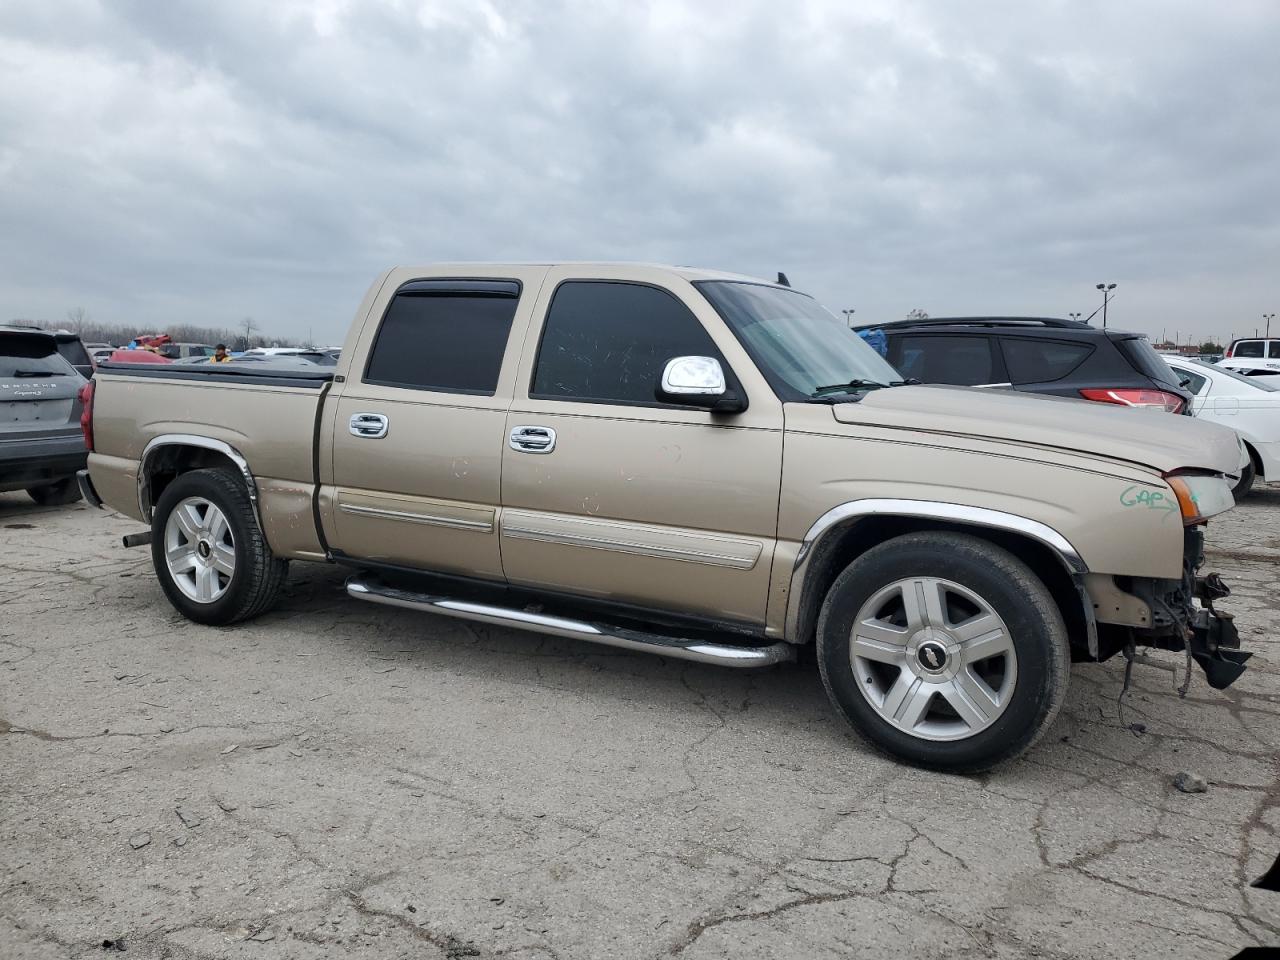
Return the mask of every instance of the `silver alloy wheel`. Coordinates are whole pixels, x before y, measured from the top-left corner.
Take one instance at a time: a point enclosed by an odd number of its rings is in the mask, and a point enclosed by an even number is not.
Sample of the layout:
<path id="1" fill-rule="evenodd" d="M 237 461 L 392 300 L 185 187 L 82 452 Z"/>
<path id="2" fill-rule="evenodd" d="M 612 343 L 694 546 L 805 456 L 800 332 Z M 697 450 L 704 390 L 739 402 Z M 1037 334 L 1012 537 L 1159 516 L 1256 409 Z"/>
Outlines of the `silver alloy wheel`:
<path id="1" fill-rule="evenodd" d="M 173 581 L 188 598 L 199 603 L 212 603 L 225 594 L 234 577 L 236 561 L 233 536 L 225 515 L 210 501 L 201 497 L 190 497 L 178 502 L 166 521 L 164 545 L 167 565 Z"/>
<path id="2" fill-rule="evenodd" d="M 914 577 L 893 582 L 870 597 L 858 612 L 851 635 L 850 655 L 859 690 L 884 721 L 912 736 L 936 742 L 969 738 L 990 726 L 1008 708 L 1017 678 L 1016 654 L 1008 627 L 988 602 L 972 590 L 951 581 L 930 577 Z"/>

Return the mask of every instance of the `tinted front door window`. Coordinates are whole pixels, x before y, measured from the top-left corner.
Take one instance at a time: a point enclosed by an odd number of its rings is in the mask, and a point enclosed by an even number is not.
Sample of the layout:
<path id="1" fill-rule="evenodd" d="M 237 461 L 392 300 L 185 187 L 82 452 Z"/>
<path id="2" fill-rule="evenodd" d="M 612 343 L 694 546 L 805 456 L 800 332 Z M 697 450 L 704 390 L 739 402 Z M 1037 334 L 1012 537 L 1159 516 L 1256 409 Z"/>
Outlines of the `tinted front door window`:
<path id="1" fill-rule="evenodd" d="M 571 281 L 560 284 L 550 305 L 535 368 L 531 393 L 533 397 L 594 402 L 657 405 L 656 391 L 665 363 L 676 356 L 708 356 L 723 361 L 711 338 L 691 311 L 673 295 L 658 288 L 625 282 Z"/>

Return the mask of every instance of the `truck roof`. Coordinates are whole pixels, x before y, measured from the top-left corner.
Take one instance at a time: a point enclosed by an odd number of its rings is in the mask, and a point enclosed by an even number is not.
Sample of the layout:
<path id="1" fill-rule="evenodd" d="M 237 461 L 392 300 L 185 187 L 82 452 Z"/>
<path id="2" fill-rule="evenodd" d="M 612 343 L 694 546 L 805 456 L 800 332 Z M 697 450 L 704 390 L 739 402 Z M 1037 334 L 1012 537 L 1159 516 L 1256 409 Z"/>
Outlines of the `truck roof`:
<path id="1" fill-rule="evenodd" d="M 422 273 L 426 275 L 438 275 L 453 269 L 463 269 L 470 271 L 480 268 L 497 271 L 507 268 L 522 267 L 569 267 L 580 268 L 585 274 L 597 269 L 611 269 L 624 268 L 643 271 L 648 270 L 668 275 L 673 274 L 690 281 L 711 280 L 725 280 L 777 286 L 781 285 L 758 277 L 692 266 L 681 266 L 651 262 L 631 261 L 532 260 L 495 262 L 485 261 L 461 261 L 423 264 L 402 264 L 393 269 Z"/>

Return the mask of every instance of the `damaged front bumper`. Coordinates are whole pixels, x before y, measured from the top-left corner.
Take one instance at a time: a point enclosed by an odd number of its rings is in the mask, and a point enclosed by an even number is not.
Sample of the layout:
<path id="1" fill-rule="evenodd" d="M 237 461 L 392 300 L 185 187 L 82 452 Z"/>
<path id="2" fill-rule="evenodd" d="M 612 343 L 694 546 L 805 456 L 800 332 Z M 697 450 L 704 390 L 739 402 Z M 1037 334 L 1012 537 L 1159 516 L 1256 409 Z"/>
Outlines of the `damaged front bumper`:
<path id="1" fill-rule="evenodd" d="M 1225 689 L 1241 676 L 1252 653 L 1240 650 L 1240 638 L 1232 615 L 1215 609 L 1216 602 L 1229 596 L 1230 590 L 1217 573 L 1200 576 L 1198 572 L 1204 561 L 1204 534 L 1199 528 L 1187 528 L 1184 541 L 1184 574 L 1182 580 L 1156 580 L 1134 581 L 1134 593 L 1146 600 L 1152 610 L 1151 627 L 1133 630 L 1133 644 L 1187 654 L 1189 674 L 1192 660 L 1201 667 L 1210 686 L 1216 689 Z M 1126 656 L 1133 660 L 1132 648 L 1126 650 Z"/>

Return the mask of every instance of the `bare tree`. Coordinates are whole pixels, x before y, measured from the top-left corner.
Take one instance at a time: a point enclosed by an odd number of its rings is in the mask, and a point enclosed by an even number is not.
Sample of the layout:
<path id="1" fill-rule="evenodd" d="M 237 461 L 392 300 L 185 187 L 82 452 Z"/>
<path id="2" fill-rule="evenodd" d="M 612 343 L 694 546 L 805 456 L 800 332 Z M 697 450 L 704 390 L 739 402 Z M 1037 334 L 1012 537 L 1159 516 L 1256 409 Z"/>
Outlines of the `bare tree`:
<path id="1" fill-rule="evenodd" d="M 85 308 L 78 306 L 67 311 L 66 318 L 70 329 L 75 332 L 80 332 L 81 328 L 85 326 L 89 320 L 89 316 Z"/>

